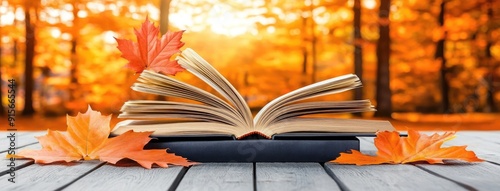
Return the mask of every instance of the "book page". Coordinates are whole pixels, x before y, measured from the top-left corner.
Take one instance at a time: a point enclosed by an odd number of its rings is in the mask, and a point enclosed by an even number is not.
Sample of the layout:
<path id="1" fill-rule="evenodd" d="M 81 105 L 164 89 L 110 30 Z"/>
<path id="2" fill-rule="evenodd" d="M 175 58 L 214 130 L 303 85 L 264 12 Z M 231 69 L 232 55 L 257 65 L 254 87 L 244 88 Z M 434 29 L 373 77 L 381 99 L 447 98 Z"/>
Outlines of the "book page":
<path id="1" fill-rule="evenodd" d="M 136 91 L 170 97 L 175 97 L 188 99 L 200 102 L 214 107 L 226 109 L 236 113 L 236 110 L 227 103 L 218 97 L 206 91 L 199 88 L 186 83 L 175 79 L 171 77 L 148 70 L 144 70 L 140 75 L 136 83 L 133 84 L 131 88 Z"/>
<path id="2" fill-rule="evenodd" d="M 232 112 L 225 109 L 204 105 L 179 102 L 167 101 L 145 100 L 135 100 L 131 101 L 128 101 L 122 106 L 119 118 L 127 118 L 146 119 L 144 118 L 155 119 L 184 118 L 202 119 L 202 120 L 218 122 L 234 126 L 244 126 L 244 121 L 237 117 Z"/>
<path id="3" fill-rule="evenodd" d="M 220 134 L 233 135 L 238 137 L 248 133 L 248 128 L 242 127 L 236 127 L 234 126 L 216 122 L 171 122 L 159 120 L 126 120 L 118 123 L 115 127 L 112 132 L 113 135 L 119 135 L 128 131 L 133 130 L 137 132 L 150 131 L 154 131 L 152 135 L 155 136 L 161 136 L 184 135 L 203 135 Z"/>
<path id="4" fill-rule="evenodd" d="M 251 111 L 243 98 L 229 82 L 214 68 L 206 61 L 194 51 L 188 48 L 181 52 L 181 56 L 177 58 L 180 65 L 208 84 L 218 92 L 233 105 L 236 107 L 236 111 L 239 112 L 240 116 L 245 120 L 248 128 L 253 128 L 253 123 Z"/>
<path id="5" fill-rule="evenodd" d="M 321 118 L 291 118 L 289 119 L 283 120 L 273 124 L 267 127 L 267 131 L 275 134 L 295 132 L 333 132 L 331 133 L 340 132 L 363 133 L 375 133 L 379 131 L 394 131 L 394 128 L 389 121 L 379 120 L 350 119 Z"/>
<path id="6" fill-rule="evenodd" d="M 350 113 L 359 112 L 376 111 L 369 100 L 349 100 L 347 101 L 322 101 L 312 102 L 298 103 L 286 105 L 279 109 L 274 112 L 272 112 L 268 118 L 270 119 L 269 124 L 275 123 L 286 119 L 306 115 L 314 114 L 335 113 Z"/>
<path id="7" fill-rule="evenodd" d="M 266 105 L 259 111 L 254 119 L 254 123 L 257 129 L 263 129 L 267 127 L 280 113 L 286 113 L 280 110 L 286 105 L 288 105 L 298 101 L 315 97 L 332 94 L 343 92 L 356 88 L 361 87 L 361 83 L 358 76 L 351 74 L 341 76 L 329 79 L 306 86 L 293 91 L 283 95 L 275 99 Z"/>

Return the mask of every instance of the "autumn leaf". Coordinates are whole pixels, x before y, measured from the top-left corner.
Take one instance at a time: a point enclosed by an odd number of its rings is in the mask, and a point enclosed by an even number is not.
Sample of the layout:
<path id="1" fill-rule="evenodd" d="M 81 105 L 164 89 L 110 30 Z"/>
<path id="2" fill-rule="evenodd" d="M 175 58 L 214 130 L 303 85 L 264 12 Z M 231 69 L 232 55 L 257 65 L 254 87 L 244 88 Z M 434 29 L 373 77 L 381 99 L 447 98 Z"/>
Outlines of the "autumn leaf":
<path id="1" fill-rule="evenodd" d="M 68 162 L 84 160 L 93 160 L 97 159 L 114 164 L 123 159 L 127 158 L 135 161 L 142 166 L 149 169 L 155 164 L 161 167 L 168 167 L 169 164 L 189 166 L 195 163 L 189 161 L 185 158 L 169 153 L 162 149 L 147 150 L 143 150 L 144 145 L 151 140 L 150 136 L 153 132 L 134 132 L 131 130 L 114 138 L 108 138 L 111 131 L 110 124 L 111 116 L 103 116 L 100 112 L 94 111 L 89 107 L 85 114 L 78 113 L 76 117 L 67 116 L 67 132 L 53 131 L 49 129 L 47 135 L 43 136 L 37 138 L 42 147 L 42 150 L 22 150 L 14 157 L 19 158 L 31 158 L 35 160 L 35 163 L 40 163 L 44 164 L 62 161 Z"/>
<path id="2" fill-rule="evenodd" d="M 377 133 L 374 143 L 378 150 L 376 156 L 365 155 L 360 152 L 355 150 L 351 150 L 352 153 L 343 153 L 336 159 L 332 161 L 341 164 L 346 164 L 367 165 L 388 163 L 391 164 L 400 164 L 425 161 L 431 164 L 439 163 L 443 163 L 443 160 L 461 160 L 471 162 L 477 162 L 484 161 L 477 157 L 473 151 L 467 151 L 465 146 L 453 146 L 445 148 L 441 148 L 442 144 L 446 141 L 453 139 L 455 133 L 447 132 L 441 135 L 436 133 L 430 136 L 429 135 L 421 134 L 413 130 L 409 130 L 408 137 L 400 137 L 398 132 L 395 131 L 391 132 L 386 131 Z"/>
<path id="3" fill-rule="evenodd" d="M 139 30 L 133 29 L 137 38 L 137 43 L 130 40 L 120 39 L 115 38 L 118 44 L 117 48 L 121 51 L 122 57 L 128 60 L 130 62 L 126 65 L 137 73 L 141 73 L 144 69 L 148 69 L 165 74 L 171 75 L 175 75 L 176 73 L 185 70 L 178 64 L 177 60 L 171 60 L 172 56 L 180 51 L 180 48 L 185 44 L 181 41 L 182 35 L 184 31 L 168 32 L 158 39 L 159 32 L 159 28 L 154 26 L 154 24 L 147 18 Z"/>

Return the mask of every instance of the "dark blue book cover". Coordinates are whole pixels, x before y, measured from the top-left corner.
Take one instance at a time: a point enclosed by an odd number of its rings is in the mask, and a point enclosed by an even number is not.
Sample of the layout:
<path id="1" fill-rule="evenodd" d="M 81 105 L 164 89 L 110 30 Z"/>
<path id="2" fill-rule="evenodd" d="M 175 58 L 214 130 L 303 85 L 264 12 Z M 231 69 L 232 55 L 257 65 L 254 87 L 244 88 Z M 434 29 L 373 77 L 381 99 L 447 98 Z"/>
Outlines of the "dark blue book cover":
<path id="1" fill-rule="evenodd" d="M 241 140 L 237 140 L 232 136 L 226 135 L 159 137 L 146 145 L 145 149 L 161 148 L 197 162 L 326 162 L 337 158 L 341 152 L 346 152 L 352 149 L 359 150 L 359 140 L 351 133 L 346 134 L 324 133 L 285 133 L 287 134 L 274 135 L 272 139 L 267 139 L 257 136 L 252 136 Z"/>

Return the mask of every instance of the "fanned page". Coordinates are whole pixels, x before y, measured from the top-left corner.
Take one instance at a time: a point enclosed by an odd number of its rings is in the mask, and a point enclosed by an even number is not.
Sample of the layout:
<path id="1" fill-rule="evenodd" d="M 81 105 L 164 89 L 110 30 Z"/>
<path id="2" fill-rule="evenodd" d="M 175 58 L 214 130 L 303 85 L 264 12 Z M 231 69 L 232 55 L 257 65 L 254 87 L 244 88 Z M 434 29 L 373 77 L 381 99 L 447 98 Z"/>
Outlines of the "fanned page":
<path id="1" fill-rule="evenodd" d="M 362 133 L 393 129 L 389 122 L 385 121 L 341 119 L 307 118 L 299 118 L 304 115 L 327 113 L 346 113 L 370 111 L 374 110 L 369 100 L 329 101 L 320 101 L 298 102 L 310 98 L 338 93 L 361 87 L 361 83 L 357 75 L 349 74 L 329 79 L 306 86 L 283 95 L 266 104 L 253 120 L 250 110 L 242 97 L 236 90 L 218 71 L 191 49 L 185 49 L 177 59 L 180 65 L 205 82 L 219 93 L 222 98 L 201 89 L 175 79 L 169 76 L 146 70 L 142 72 L 137 81 L 132 87 L 133 90 L 162 96 L 183 98 L 200 102 L 198 103 L 189 103 L 170 101 L 134 100 L 126 102 L 123 106 L 119 118 L 130 118 L 134 120 L 128 120 L 118 123 L 113 131 L 113 135 L 120 134 L 128 130 L 145 131 L 154 131 L 153 135 L 160 136 L 170 136 L 192 134 L 229 134 L 242 138 L 254 133 L 260 134 L 268 138 L 277 133 L 298 132 L 357 132 Z"/>
<path id="2" fill-rule="evenodd" d="M 207 83 L 219 93 L 233 105 L 241 117 L 246 123 L 246 127 L 253 128 L 252 114 L 248 106 L 243 98 L 231 84 L 212 66 L 194 51 L 188 48 L 183 51 L 182 52 L 180 57 L 178 57 L 178 61 L 180 65 Z"/>
<path id="3" fill-rule="evenodd" d="M 202 80 L 218 92 L 226 101 L 216 96 L 201 89 L 175 79 L 169 76 L 146 70 L 141 73 L 137 81 L 131 88 L 135 91 L 164 96 L 183 98 L 196 101 L 203 104 L 193 104 L 180 102 L 166 101 L 136 100 L 126 102 L 122 107 L 119 118 L 131 118 L 136 120 L 127 120 L 116 125 L 113 133 L 116 134 L 128 129 L 133 129 L 143 131 L 155 131 L 154 135 L 162 134 L 165 135 L 188 134 L 231 134 L 239 136 L 252 131 L 253 127 L 252 115 L 248 106 L 242 97 L 236 90 L 218 71 L 191 49 L 185 49 L 177 59 L 180 65 Z M 184 119 L 182 122 L 170 119 Z"/>
<path id="4" fill-rule="evenodd" d="M 374 109 L 369 100 L 334 101 L 311 102 L 301 103 L 295 103 L 295 102 L 316 97 L 343 92 L 361 87 L 361 83 L 358 76 L 351 74 L 341 76 L 329 79 L 306 86 L 283 95 L 275 99 L 266 105 L 259 111 L 254 119 L 254 123 L 257 130 L 265 129 L 273 123 L 285 119 L 302 115 L 323 113 L 354 112 L 373 111 Z"/>
<path id="5" fill-rule="evenodd" d="M 223 100 L 212 94 L 198 88 L 177 80 L 168 76 L 150 71 L 146 70 L 142 72 L 137 81 L 131 88 L 136 91 L 169 97 L 176 97 L 188 99 L 204 103 L 202 104 L 192 104 L 181 102 L 162 101 L 138 100 L 128 101 L 122 106 L 119 118 L 148 118 L 152 120 L 178 118 L 199 119 L 223 123 L 240 127 L 246 127 L 247 122 L 239 113 L 236 109 Z"/>

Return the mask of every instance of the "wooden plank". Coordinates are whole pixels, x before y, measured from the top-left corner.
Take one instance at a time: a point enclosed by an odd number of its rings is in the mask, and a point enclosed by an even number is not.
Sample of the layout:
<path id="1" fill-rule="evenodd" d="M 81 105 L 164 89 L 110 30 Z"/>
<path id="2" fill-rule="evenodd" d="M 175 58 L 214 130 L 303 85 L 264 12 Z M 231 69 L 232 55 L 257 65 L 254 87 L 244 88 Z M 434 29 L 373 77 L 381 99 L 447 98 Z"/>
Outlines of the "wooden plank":
<path id="1" fill-rule="evenodd" d="M 454 182 L 453 182 L 429 173 L 413 165 L 380 165 L 366 166 L 344 165 L 339 165 L 330 163 L 326 163 L 324 167 L 331 171 L 334 175 L 342 184 L 345 188 L 343 189 L 358 190 L 386 190 L 390 188 L 394 190 L 467 190 Z M 366 154 L 375 155 L 376 149 L 373 143 L 373 137 L 358 137 L 360 140 L 360 144 L 361 152 Z"/>
<path id="2" fill-rule="evenodd" d="M 422 164 L 417 166 L 422 168 L 432 173 L 458 183 L 469 189 L 491 190 L 496 187 L 500 186 L 500 166 L 489 163 L 472 163 L 455 162 L 444 165 L 436 165 Z M 445 142 L 444 146 L 464 145 L 468 146 L 467 150 L 472 150 L 481 158 L 496 162 L 500 162 L 500 145 L 496 144 L 500 134 L 496 132 L 470 132 L 466 131 L 464 132 L 458 132 L 455 139 Z M 363 141 L 370 143 L 371 139 L 363 138 Z M 433 134 L 434 132 L 424 132 L 427 134 Z M 443 132 L 436 132 L 440 134 Z"/>
<path id="3" fill-rule="evenodd" d="M 458 132 L 455 139 L 452 140 L 445 143 L 445 146 L 460 145 L 467 145 L 467 149 L 475 152 L 479 158 L 481 158 L 495 163 L 500 164 L 500 145 L 495 141 L 495 137 L 500 140 L 500 135 L 498 138 L 496 133 L 488 134 L 490 133 L 466 132 Z"/>
<path id="4" fill-rule="evenodd" d="M 2 163 L 3 165 L 0 171 L 0 176 L 11 172 L 10 168 L 12 166 L 17 170 L 21 168 L 23 168 L 31 164 L 33 164 L 33 160 L 29 159 L 17 159 L 14 161 L 11 161 L 10 158 L 8 158 L 2 157 Z M 18 150 L 27 149 L 34 149 L 36 150 L 41 149 L 41 145 L 39 144 L 32 144 L 34 145 L 29 145 Z M 4 154 L 0 154 L 1 155 L 5 155 L 8 153 L 2 153 Z"/>
<path id="5" fill-rule="evenodd" d="M 187 171 L 176 190 L 182 191 L 187 190 L 232 190 L 244 190 L 253 191 L 253 163 L 204 163 L 202 164 L 193 166 Z"/>
<path id="6" fill-rule="evenodd" d="M 462 135 L 463 134 L 465 136 L 479 138 L 485 140 L 490 141 L 493 143 L 500 144 L 500 131 L 462 131 L 457 133 L 458 135 Z"/>
<path id="7" fill-rule="evenodd" d="M 3 139 L 0 139 L 0 153 L 3 153 L 8 151 L 11 144 L 10 138 L 6 138 L 11 134 L 9 133 L 15 133 L 15 137 L 14 141 L 16 149 L 17 148 L 22 148 L 22 147 L 30 144 L 37 143 L 38 141 L 35 137 L 35 136 L 39 136 L 44 134 L 46 133 L 38 132 L 2 132 L 1 131 L 0 136 Z"/>
<path id="8" fill-rule="evenodd" d="M 0 179 L 5 181 L 0 181 L 0 187 L 3 190 L 55 190 L 72 182 L 97 167 L 102 163 L 98 161 L 86 161 L 79 163 L 72 163 L 72 165 L 60 164 L 56 164 L 46 165 L 42 166 L 38 164 L 34 164 L 16 171 L 15 172 L 15 184 L 7 181 L 11 176 L 8 174 L 1 176 Z"/>
<path id="9" fill-rule="evenodd" d="M 466 190 L 465 188 L 461 187 L 453 182 L 433 175 L 412 165 L 376 165 L 366 166 L 344 165 L 338 165 L 329 163 L 324 166 L 331 171 L 340 182 L 345 186 L 344 190 L 382 190 L 384 191 L 389 189 L 394 190 Z"/>
<path id="10" fill-rule="evenodd" d="M 481 158 L 498 164 L 496 165 L 488 162 L 478 163 L 473 163 L 455 162 L 445 165 L 432 165 L 422 164 L 417 166 L 452 180 L 479 190 L 494 190 L 500 186 L 500 164 L 500 145 L 499 143 L 500 133 L 496 132 L 474 132 L 464 131 L 457 133 L 456 138 L 445 143 L 445 146 L 462 145 L 467 145 L 467 150 L 472 150 Z"/>
<path id="11" fill-rule="evenodd" d="M 340 190 L 339 186 L 336 183 L 326 172 L 322 166 L 318 163 L 256 163 L 256 176 L 257 190 Z"/>
<path id="12" fill-rule="evenodd" d="M 484 141 L 488 146 L 492 145 L 496 146 L 500 146 L 500 132 L 498 131 L 482 132 L 474 131 L 468 132 L 470 131 L 466 131 L 464 132 L 459 132 L 457 133 L 457 137 L 462 137 L 468 140 L 479 140 L 477 139 Z"/>
<path id="13" fill-rule="evenodd" d="M 120 167 L 109 165 L 105 165 L 90 173 L 64 189 L 65 190 L 132 190 L 166 190 L 171 187 L 177 177 L 184 167 L 178 166 L 171 166 L 168 168 L 160 168 L 146 169 L 142 167 Z"/>
<path id="14" fill-rule="evenodd" d="M 463 131 L 456 134 L 456 138 L 451 140 L 444 143 L 444 147 L 452 146 L 456 146 L 467 145 L 467 150 L 472 150 L 481 158 L 495 163 L 500 164 L 500 132 L 498 131 L 487 132 L 469 131 Z M 363 141 L 370 143 L 372 147 L 373 145 L 373 138 L 365 137 L 360 137 L 361 142 L 361 146 L 363 149 Z M 436 133 L 441 134 L 444 132 L 426 132 L 422 132 L 429 135 Z M 364 145 L 369 146 L 370 144 L 366 144 Z"/>
<path id="15" fill-rule="evenodd" d="M 469 186 L 477 190 L 497 190 L 500 186 L 500 166 L 490 163 L 485 162 L 481 163 L 458 163 L 442 165 L 436 165 L 422 164 L 417 165 L 432 172 Z"/>

